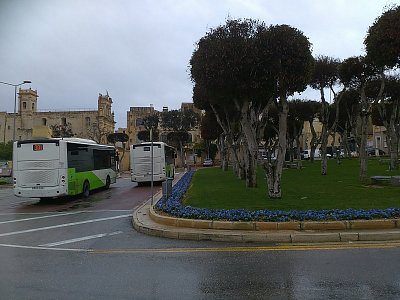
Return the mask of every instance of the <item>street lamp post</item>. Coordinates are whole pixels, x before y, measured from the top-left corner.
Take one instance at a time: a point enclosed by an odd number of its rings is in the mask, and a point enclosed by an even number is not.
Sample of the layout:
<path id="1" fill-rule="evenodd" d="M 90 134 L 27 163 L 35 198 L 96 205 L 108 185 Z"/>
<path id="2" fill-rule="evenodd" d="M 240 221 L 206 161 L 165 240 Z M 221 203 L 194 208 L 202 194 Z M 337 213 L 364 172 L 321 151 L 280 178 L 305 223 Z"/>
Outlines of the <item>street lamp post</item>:
<path id="1" fill-rule="evenodd" d="M 31 83 L 31 81 L 27 80 L 25 80 L 21 83 L 17 84 L 13 84 L 5 82 L 0 81 L 1 84 L 9 85 L 14 87 L 14 107 L 13 124 L 13 142 L 15 141 L 16 127 L 16 114 L 17 96 L 16 98 L 17 92 L 17 87 L 22 86 L 20 85 Z"/>

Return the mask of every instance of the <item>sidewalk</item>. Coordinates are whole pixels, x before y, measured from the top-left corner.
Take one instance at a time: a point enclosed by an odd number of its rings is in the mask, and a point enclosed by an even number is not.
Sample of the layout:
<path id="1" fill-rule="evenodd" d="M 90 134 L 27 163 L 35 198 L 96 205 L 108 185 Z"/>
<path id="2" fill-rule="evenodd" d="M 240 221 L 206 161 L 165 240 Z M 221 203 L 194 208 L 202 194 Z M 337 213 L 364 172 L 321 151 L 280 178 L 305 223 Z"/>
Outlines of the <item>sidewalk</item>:
<path id="1" fill-rule="evenodd" d="M 188 240 L 206 240 L 232 242 L 255 242 L 278 243 L 308 243 L 341 242 L 345 243 L 363 241 L 389 241 L 400 240 L 400 220 L 366 220 L 326 222 L 285 222 L 281 223 L 271 222 L 237 222 L 183 219 L 165 216 L 154 211 L 149 199 L 133 213 L 132 223 L 134 228 L 138 231 L 145 234 L 161 237 Z M 158 194 L 154 195 L 154 204 L 163 197 L 160 191 Z M 174 183 L 178 181 L 182 175 L 181 173 L 174 181 Z"/>

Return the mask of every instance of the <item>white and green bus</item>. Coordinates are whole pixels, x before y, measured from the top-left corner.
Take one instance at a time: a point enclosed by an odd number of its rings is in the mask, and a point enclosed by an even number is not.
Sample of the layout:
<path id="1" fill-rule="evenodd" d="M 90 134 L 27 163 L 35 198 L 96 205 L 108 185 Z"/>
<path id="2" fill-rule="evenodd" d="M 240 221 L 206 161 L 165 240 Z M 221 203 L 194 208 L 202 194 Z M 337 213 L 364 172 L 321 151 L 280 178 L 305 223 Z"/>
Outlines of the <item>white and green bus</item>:
<path id="1" fill-rule="evenodd" d="M 43 199 L 68 195 L 84 194 L 82 195 L 87 198 L 92 190 L 103 187 L 108 188 L 111 184 L 116 182 L 115 148 L 109 145 L 102 145 L 90 140 L 75 138 L 52 139 L 40 139 L 16 141 L 13 146 L 13 168 L 14 194 L 19 197 L 39 198 Z"/>
<path id="2" fill-rule="evenodd" d="M 151 182 L 152 169 L 151 165 L 153 161 L 153 181 L 158 182 L 166 180 L 168 178 L 174 178 L 175 172 L 175 164 L 176 152 L 174 148 L 162 142 L 147 142 L 145 143 L 131 145 L 130 152 L 130 159 L 131 181 L 140 184 L 146 182 Z M 153 143 L 153 159 L 151 157 L 152 152 L 150 147 Z"/>

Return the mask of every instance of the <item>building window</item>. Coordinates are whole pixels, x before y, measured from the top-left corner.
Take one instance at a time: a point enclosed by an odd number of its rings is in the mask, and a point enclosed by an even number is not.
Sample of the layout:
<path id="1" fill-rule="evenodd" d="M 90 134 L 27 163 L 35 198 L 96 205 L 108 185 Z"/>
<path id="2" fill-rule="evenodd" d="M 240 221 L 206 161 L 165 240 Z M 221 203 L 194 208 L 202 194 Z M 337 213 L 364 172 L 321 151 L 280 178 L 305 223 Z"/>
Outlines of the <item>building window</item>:
<path id="1" fill-rule="evenodd" d="M 11 128 L 10 124 L 9 126 L 8 124 L 7 129 L 10 130 Z"/>
<path id="2" fill-rule="evenodd" d="M 21 103 L 23 104 L 23 109 L 26 109 L 27 107 L 27 103 L 25 102 Z"/>
<path id="3" fill-rule="evenodd" d="M 136 121 L 136 126 L 140 126 L 143 125 L 143 119 L 139 118 L 137 118 Z"/>
<path id="4" fill-rule="evenodd" d="M 46 118 L 42 118 L 42 125 L 46 126 L 47 124 L 47 119 Z"/>
<path id="5" fill-rule="evenodd" d="M 381 139 L 378 135 L 376 138 L 376 148 L 379 148 L 380 150 L 381 146 Z"/>
<path id="6" fill-rule="evenodd" d="M 66 118 L 61 118 L 61 125 L 65 125 L 63 126 L 67 125 L 67 123 Z"/>
<path id="7" fill-rule="evenodd" d="M 86 117 L 85 120 L 86 126 L 90 126 L 90 120 L 91 122 L 90 117 Z"/>
<path id="8" fill-rule="evenodd" d="M 32 110 L 34 110 L 35 106 L 34 102 L 33 104 L 32 102 Z"/>

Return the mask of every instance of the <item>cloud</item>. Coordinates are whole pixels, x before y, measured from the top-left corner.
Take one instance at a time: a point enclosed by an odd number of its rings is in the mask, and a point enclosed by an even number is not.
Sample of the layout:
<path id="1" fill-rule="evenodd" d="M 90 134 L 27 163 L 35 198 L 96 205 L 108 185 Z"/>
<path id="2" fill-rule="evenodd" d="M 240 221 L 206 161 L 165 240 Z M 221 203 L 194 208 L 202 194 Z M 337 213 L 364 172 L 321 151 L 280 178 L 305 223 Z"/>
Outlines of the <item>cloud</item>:
<path id="1" fill-rule="evenodd" d="M 288 0 L 275 1 L 227 0 L 218 1 L 204 0 L 173 0 L 159 1 L 119 0 L 113 1 L 91 0 L 82 1 L 54 0 L 18 0 L 0 2 L 0 35 L 2 43 L 0 50 L 0 81 L 16 83 L 31 79 L 31 88 L 39 90 L 39 109 L 96 108 L 98 94 L 108 91 L 114 102 L 113 107 L 118 127 L 126 127 L 126 113 L 131 106 L 148 106 L 152 103 L 157 110 L 167 105 L 172 109 L 179 109 L 181 102 L 191 102 L 192 85 L 188 71 L 188 64 L 196 43 L 209 29 L 224 23 L 227 18 L 255 18 L 270 24 L 288 24 L 302 30 L 313 45 L 314 53 L 343 58 L 354 55 L 360 55 L 363 51 L 363 41 L 367 30 L 388 2 L 375 0 L 336 1 Z M 0 111 L 13 111 L 13 89 L 0 84 Z"/>

